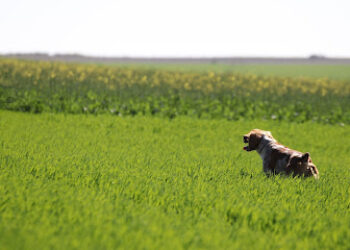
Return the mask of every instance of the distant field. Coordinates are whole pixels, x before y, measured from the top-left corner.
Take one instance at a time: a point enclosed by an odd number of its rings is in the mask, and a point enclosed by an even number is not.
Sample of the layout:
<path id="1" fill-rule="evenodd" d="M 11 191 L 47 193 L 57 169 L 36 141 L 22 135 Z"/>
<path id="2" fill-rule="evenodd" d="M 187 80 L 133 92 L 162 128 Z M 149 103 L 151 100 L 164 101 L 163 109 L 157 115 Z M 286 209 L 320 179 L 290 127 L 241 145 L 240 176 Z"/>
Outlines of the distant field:
<path id="1" fill-rule="evenodd" d="M 151 66 L 153 65 L 127 65 L 112 66 L 89 64 L 72 64 L 53 62 L 35 62 L 5 59 L 0 61 L 0 108 L 5 109 L 36 113 L 47 112 L 86 113 L 99 114 L 106 113 L 123 116 L 150 115 L 171 118 L 182 116 L 210 119 L 224 118 L 228 120 L 259 119 L 283 120 L 293 122 L 301 122 L 310 121 L 335 124 L 350 124 L 350 80 L 337 80 L 324 78 L 302 77 L 288 77 L 284 71 L 270 68 L 282 76 L 261 75 L 253 73 L 232 72 L 225 69 L 223 64 L 217 66 L 222 72 L 217 72 L 209 66 L 197 65 L 197 70 L 188 66 L 182 65 L 187 70 L 176 69 L 176 65 Z M 315 66 L 306 66 L 302 68 L 305 72 Z M 317 72 L 321 73 L 321 67 Z"/>
<path id="2" fill-rule="evenodd" d="M 350 199 L 349 178 L 350 128 L 310 123 L 299 124 L 273 121 L 248 121 L 204 120 L 182 117 L 171 120 L 149 117 L 120 117 L 105 115 L 28 114 L 0 111 L 0 249 L 216 249 L 349 249 Z M 274 136 L 286 145 L 302 151 L 309 151 L 320 172 L 320 180 L 278 177 L 266 178 L 262 172 L 261 158 L 254 152 L 248 153 L 242 150 L 242 134 L 255 127 L 271 130 Z"/>
<path id="3" fill-rule="evenodd" d="M 253 57 L 193 58 L 151 58 L 95 57 L 88 56 L 63 54 L 59 55 L 37 54 L 13 54 L 3 55 L 4 57 L 32 60 L 71 62 L 106 65 L 115 65 L 119 67 L 126 64 L 127 67 L 134 66 L 151 69 L 160 69 L 180 71 L 206 71 L 225 72 L 248 73 L 271 76 L 306 77 L 314 77 L 318 78 L 327 77 L 332 79 L 345 80 L 350 80 L 350 58 L 331 58 L 323 57 L 310 59 L 310 58 L 297 57 L 293 58 Z"/>
<path id="4" fill-rule="evenodd" d="M 240 65 L 236 64 L 235 65 L 223 64 L 156 64 L 126 64 L 123 66 L 151 69 L 158 69 L 180 71 L 212 71 L 220 73 L 226 72 L 241 73 L 248 73 L 267 76 L 273 76 L 302 77 L 325 78 L 340 80 L 350 80 L 350 64 L 344 65 L 318 65 L 298 64 L 300 65 L 286 64 L 277 65 L 269 64 L 244 64 Z M 120 66 L 124 64 L 114 64 Z"/>

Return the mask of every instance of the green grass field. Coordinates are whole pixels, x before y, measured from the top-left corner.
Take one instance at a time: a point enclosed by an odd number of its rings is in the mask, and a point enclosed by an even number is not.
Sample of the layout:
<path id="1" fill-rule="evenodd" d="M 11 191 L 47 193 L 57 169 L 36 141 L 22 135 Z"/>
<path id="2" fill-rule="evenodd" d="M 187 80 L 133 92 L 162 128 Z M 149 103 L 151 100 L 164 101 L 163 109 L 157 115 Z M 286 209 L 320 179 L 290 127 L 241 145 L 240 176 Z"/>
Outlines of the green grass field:
<path id="1" fill-rule="evenodd" d="M 193 249 L 201 248 L 216 249 L 349 249 L 350 229 L 350 210 L 349 167 L 350 131 L 348 127 L 325 125 L 310 122 L 301 124 L 272 121 L 252 121 L 202 120 L 185 117 L 180 117 L 170 120 L 145 116 L 128 117 L 54 114 L 41 114 L 37 115 L 0 111 L 0 249 Z M 286 145 L 302 151 L 309 151 L 320 172 L 321 180 L 279 177 L 266 178 L 262 172 L 262 164 L 258 154 L 243 151 L 242 134 L 255 127 L 272 130 L 273 135 Z"/>
<path id="2" fill-rule="evenodd" d="M 252 249 L 350 249 L 350 66 L 294 65 L 225 66 L 221 65 L 111 65 L 71 64 L 0 59 L 0 249 Z M 309 152 L 320 173 L 320 180 L 275 176 L 268 178 L 262 173 L 262 162 L 257 153 L 243 151 L 242 135 L 254 128 L 270 130 L 277 140 L 288 147 L 304 152 Z"/>
<path id="3" fill-rule="evenodd" d="M 118 67 L 128 67 L 148 69 L 155 69 L 189 72 L 204 72 L 211 71 L 221 73 L 225 73 L 229 72 L 236 73 L 247 73 L 268 76 L 290 77 L 305 78 L 303 77 L 322 78 L 327 78 L 337 80 L 350 80 L 350 65 L 328 65 L 316 64 L 312 65 L 288 64 L 282 64 L 278 65 L 274 64 L 232 64 L 234 65 L 226 64 L 190 64 L 186 65 L 182 64 L 126 64 L 114 64 Z"/>

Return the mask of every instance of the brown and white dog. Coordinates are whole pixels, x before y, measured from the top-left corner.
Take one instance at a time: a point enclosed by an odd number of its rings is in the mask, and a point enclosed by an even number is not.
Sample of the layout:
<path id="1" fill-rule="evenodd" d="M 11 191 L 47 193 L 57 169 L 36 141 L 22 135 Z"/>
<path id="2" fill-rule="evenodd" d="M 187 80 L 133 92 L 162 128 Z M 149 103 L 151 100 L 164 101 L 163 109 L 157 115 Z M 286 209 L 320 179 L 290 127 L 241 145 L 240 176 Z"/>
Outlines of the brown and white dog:
<path id="1" fill-rule="evenodd" d="M 247 134 L 243 136 L 243 142 L 249 144 L 242 149 L 249 151 L 257 150 L 263 161 L 263 170 L 267 175 L 272 174 L 276 174 L 283 173 L 287 175 L 299 176 L 303 176 L 308 177 L 312 176 L 317 179 L 319 178 L 319 174 L 318 170 L 311 160 L 309 153 L 302 153 L 298 151 L 290 149 L 280 144 L 275 140 L 270 132 L 258 129 L 253 129 Z"/>

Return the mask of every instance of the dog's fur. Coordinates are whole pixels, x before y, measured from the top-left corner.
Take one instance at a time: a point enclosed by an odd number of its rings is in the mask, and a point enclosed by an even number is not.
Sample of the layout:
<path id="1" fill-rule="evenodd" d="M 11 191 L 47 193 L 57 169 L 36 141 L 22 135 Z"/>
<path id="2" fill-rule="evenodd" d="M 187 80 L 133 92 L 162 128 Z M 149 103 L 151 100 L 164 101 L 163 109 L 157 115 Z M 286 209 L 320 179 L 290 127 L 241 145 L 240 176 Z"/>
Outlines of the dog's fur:
<path id="1" fill-rule="evenodd" d="M 280 144 L 275 140 L 270 132 L 258 129 L 253 129 L 247 134 L 243 136 L 243 142 L 249 144 L 242 149 L 249 151 L 257 150 L 263 161 L 263 170 L 267 175 L 274 174 L 278 174 L 282 173 L 288 175 L 309 177 L 312 176 L 317 179 L 319 178 L 319 173 L 317 167 L 313 164 L 311 159 L 309 153 L 302 153 L 298 151 L 290 149 Z"/>

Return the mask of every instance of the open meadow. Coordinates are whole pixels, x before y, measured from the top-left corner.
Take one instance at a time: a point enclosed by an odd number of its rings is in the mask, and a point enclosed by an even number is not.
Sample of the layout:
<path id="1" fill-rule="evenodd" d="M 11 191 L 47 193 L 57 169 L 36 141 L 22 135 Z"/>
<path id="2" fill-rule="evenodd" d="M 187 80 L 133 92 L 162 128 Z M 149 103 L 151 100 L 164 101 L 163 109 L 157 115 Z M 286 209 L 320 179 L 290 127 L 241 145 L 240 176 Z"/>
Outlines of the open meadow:
<path id="1" fill-rule="evenodd" d="M 0 59 L 0 249 L 249 249 L 350 249 L 350 80 L 345 78 L 310 76 L 299 77 L 213 70 L 177 70 L 173 68 L 144 68 L 137 66 L 112 66 L 40 62 Z M 309 151 L 320 172 L 320 180 L 275 176 L 268 178 L 262 173 L 262 161 L 256 152 L 248 153 L 242 150 L 243 144 L 242 135 L 254 128 L 268 129 L 284 145 L 303 152 Z"/>
<path id="2" fill-rule="evenodd" d="M 185 72 L 206 72 L 211 71 L 219 73 L 229 73 L 254 74 L 266 76 L 274 76 L 300 78 L 327 78 L 335 80 L 350 80 L 350 64 L 290 64 L 292 63 L 284 64 L 258 63 L 253 64 L 227 64 L 215 63 L 181 64 L 174 63 L 164 64 L 122 64 L 124 63 L 115 64 L 115 66 L 122 67 L 122 66 L 129 67 L 147 69 L 158 69 Z"/>

